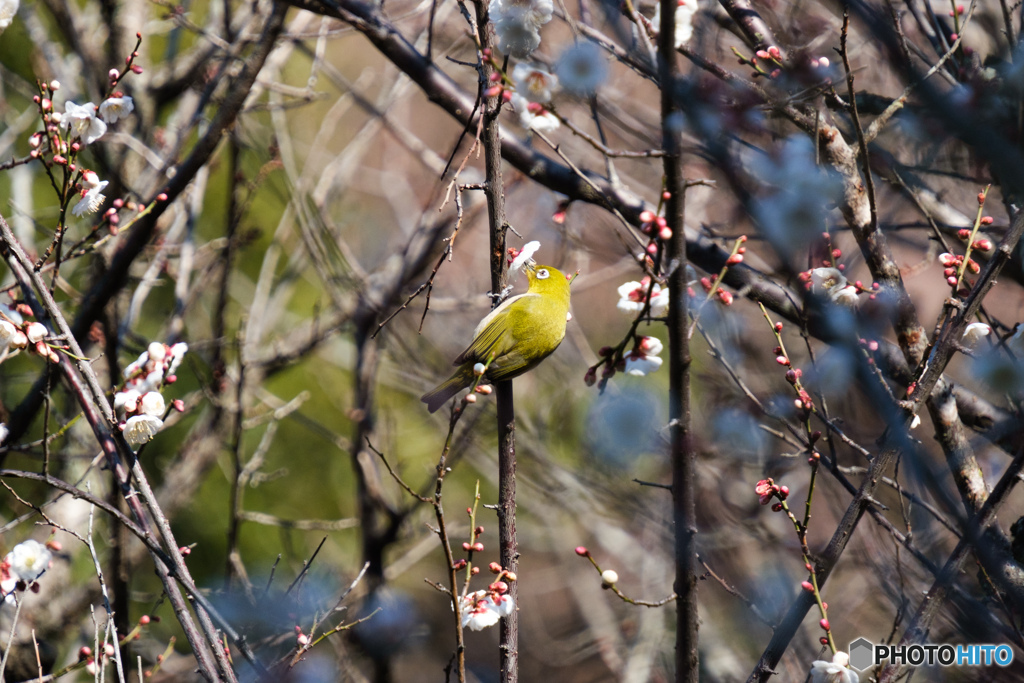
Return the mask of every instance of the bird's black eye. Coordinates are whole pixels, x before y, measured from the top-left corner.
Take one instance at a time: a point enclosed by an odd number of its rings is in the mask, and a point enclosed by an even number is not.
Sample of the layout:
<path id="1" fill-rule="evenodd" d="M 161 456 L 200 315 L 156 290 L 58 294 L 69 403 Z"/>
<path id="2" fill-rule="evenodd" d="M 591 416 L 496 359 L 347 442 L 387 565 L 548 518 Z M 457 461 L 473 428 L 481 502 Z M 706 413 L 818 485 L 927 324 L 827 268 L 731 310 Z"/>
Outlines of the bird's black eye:
<path id="1" fill-rule="evenodd" d="M 536 276 L 539 279 L 547 279 L 551 273 L 546 269 L 541 269 L 537 271 Z"/>

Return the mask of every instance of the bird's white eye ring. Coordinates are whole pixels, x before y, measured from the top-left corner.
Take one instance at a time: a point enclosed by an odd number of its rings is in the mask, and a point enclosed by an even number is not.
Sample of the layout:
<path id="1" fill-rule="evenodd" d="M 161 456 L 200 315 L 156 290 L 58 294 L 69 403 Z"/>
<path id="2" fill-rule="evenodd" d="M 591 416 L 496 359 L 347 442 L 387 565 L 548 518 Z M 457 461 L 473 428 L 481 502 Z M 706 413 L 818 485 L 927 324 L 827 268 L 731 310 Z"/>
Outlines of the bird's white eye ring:
<path id="1" fill-rule="evenodd" d="M 547 279 L 551 273 L 546 269 L 539 269 L 536 274 L 537 279 Z"/>

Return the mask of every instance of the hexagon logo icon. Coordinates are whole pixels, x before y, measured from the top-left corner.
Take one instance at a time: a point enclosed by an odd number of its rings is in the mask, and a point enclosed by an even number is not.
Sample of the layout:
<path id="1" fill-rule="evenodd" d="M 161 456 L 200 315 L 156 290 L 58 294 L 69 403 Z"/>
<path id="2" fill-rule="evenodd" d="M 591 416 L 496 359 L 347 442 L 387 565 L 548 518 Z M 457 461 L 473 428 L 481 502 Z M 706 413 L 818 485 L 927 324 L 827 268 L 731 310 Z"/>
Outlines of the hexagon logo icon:
<path id="1" fill-rule="evenodd" d="M 862 671 L 871 667 L 874 663 L 874 647 L 872 643 L 865 638 L 861 637 L 849 644 L 850 666 L 858 671 Z"/>

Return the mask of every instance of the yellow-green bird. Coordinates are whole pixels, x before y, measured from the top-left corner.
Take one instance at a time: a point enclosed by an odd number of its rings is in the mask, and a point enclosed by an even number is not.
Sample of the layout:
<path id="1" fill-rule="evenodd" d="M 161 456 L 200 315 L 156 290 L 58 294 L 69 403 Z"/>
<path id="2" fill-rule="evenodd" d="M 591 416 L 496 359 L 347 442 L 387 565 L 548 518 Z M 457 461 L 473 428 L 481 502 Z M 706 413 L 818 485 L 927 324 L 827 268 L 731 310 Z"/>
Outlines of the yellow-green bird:
<path id="1" fill-rule="evenodd" d="M 529 283 L 528 292 L 506 299 L 477 325 L 471 345 L 456 358 L 453 364 L 459 366 L 452 376 L 431 391 L 420 397 L 432 413 L 463 389 L 472 386 L 475 380 L 474 367 L 478 363 L 487 365 L 486 381 L 495 382 L 511 379 L 532 369 L 555 350 L 564 338 L 570 299 L 570 283 L 564 274 L 552 267 L 529 263 L 525 267 Z"/>

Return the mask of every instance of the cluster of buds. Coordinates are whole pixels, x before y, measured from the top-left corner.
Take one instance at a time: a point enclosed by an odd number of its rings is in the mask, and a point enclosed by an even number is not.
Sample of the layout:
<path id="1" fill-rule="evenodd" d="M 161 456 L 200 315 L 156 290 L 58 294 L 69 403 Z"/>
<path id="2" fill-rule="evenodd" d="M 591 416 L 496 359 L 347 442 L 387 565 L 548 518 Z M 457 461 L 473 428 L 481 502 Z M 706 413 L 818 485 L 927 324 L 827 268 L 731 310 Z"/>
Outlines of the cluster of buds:
<path id="1" fill-rule="evenodd" d="M 146 351 L 141 354 L 138 359 L 125 368 L 124 375 L 126 382 L 126 389 L 133 389 L 141 394 L 157 390 L 165 384 L 170 384 L 175 382 L 177 378 L 175 373 L 188 349 L 188 345 L 184 342 L 168 345 L 158 342 L 153 342 L 148 346 Z"/>
<path id="2" fill-rule="evenodd" d="M 511 100 L 512 92 L 506 89 L 502 74 L 498 72 L 493 72 L 490 76 L 491 85 L 484 91 L 487 98 L 501 96 L 503 100 L 507 102 Z"/>
<path id="3" fill-rule="evenodd" d="M 813 401 L 809 394 L 801 384 L 800 380 L 803 374 L 801 369 L 790 367 L 790 363 L 789 358 L 783 355 L 776 356 L 776 362 L 788 368 L 785 375 L 786 381 L 792 385 L 797 393 L 797 397 L 794 401 L 794 404 L 797 409 L 809 412 L 813 410 L 814 406 Z"/>
<path id="4" fill-rule="evenodd" d="M 649 254 L 654 255 L 657 251 L 657 245 L 656 240 L 667 241 L 671 239 L 672 235 L 672 230 L 667 225 L 667 220 L 662 216 L 658 216 L 653 212 L 649 210 L 641 211 L 639 218 L 641 222 L 641 231 L 646 235 L 651 236 L 651 242 L 647 248 Z"/>
<path id="5" fill-rule="evenodd" d="M 99 654 L 99 663 L 98 663 L 93 651 L 89 646 L 85 646 L 81 647 L 78 654 L 79 660 L 85 662 L 85 670 L 92 676 L 97 676 L 100 666 L 105 665 L 109 660 L 115 656 L 115 646 L 111 643 L 104 643 Z"/>
<path id="6" fill-rule="evenodd" d="M 822 602 L 821 607 L 823 613 L 823 617 L 819 621 L 820 628 L 827 634 L 818 640 L 823 645 L 829 645 L 828 635 L 830 631 L 830 623 L 826 615 L 824 616 L 828 609 L 828 603 Z M 801 584 L 801 588 L 805 591 L 811 593 L 815 592 L 815 585 L 809 580 L 804 580 Z M 814 568 L 808 561 L 805 565 L 805 567 L 813 579 Z"/>
<path id="7" fill-rule="evenodd" d="M 162 428 L 167 408 L 160 389 L 163 385 L 173 383 L 177 378 L 175 372 L 188 348 L 186 343 L 178 343 L 170 346 L 154 341 L 142 355 L 125 369 L 124 374 L 126 380 L 124 388 L 114 395 L 114 407 L 118 414 L 119 426 L 130 446 L 135 449 L 151 440 Z M 184 403 L 180 400 L 174 400 L 171 405 L 180 412 L 184 410 Z"/>
<path id="8" fill-rule="evenodd" d="M 779 500 L 771 506 L 772 511 L 779 511 L 783 510 L 783 506 L 782 502 L 787 499 L 790 491 L 788 487 L 777 485 L 771 477 L 763 480 L 758 481 L 755 487 L 755 491 L 759 497 L 759 504 L 766 505 L 776 498 Z"/>
<path id="9" fill-rule="evenodd" d="M 781 75 L 782 57 L 781 52 L 778 47 L 773 45 L 766 49 L 758 50 L 753 57 L 747 58 L 741 55 L 734 49 L 734 52 L 737 56 L 740 64 L 752 66 L 754 69 L 753 77 L 767 77 L 771 79 L 776 79 Z M 766 63 L 764 64 L 759 63 L 759 60 Z"/>
<path id="10" fill-rule="evenodd" d="M 729 306 L 734 302 L 734 295 L 730 292 L 720 287 L 716 287 L 714 282 L 707 276 L 700 277 L 700 284 L 706 293 L 710 293 L 714 287 L 714 294 L 717 299 L 722 305 Z M 737 256 L 742 257 L 739 253 Z"/>
<path id="11" fill-rule="evenodd" d="M 59 363 L 60 359 L 53 347 L 45 341 L 47 337 L 51 336 L 46 326 L 38 321 L 26 321 L 24 316 L 33 316 L 31 308 L 27 304 L 21 303 L 12 307 L 4 304 L 0 304 L 0 354 L 9 349 L 26 349 L 53 363 Z M 67 346 L 60 346 L 62 350 Z"/>
<path id="12" fill-rule="evenodd" d="M 946 252 L 939 255 L 939 260 L 944 269 L 943 274 L 948 285 L 952 287 L 956 287 L 958 282 L 958 274 L 962 272 L 964 268 L 965 257 L 962 255 L 957 255 Z M 967 258 L 966 263 L 966 270 L 976 274 L 980 272 L 980 267 L 978 263 L 972 259 Z M 983 238 L 982 240 L 976 240 L 976 243 L 989 242 Z"/>

